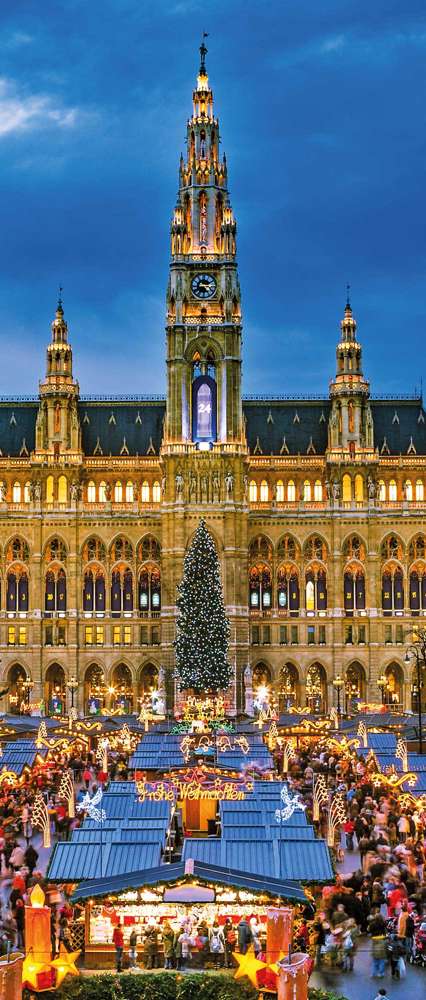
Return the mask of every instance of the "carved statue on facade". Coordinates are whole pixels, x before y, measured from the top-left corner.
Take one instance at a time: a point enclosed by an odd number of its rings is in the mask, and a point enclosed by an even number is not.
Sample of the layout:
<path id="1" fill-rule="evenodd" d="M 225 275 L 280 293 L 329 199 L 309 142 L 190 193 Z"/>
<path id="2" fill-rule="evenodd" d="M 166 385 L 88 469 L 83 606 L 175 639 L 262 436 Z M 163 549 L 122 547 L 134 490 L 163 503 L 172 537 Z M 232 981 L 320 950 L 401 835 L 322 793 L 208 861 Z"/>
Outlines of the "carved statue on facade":
<path id="1" fill-rule="evenodd" d="M 6 495 L 7 489 L 6 491 L 6 486 L 2 481 L 0 484 L 0 503 L 5 503 L 6 501 Z"/>
<path id="2" fill-rule="evenodd" d="M 225 483 L 227 499 L 231 499 L 233 494 L 234 484 L 234 478 L 230 469 L 225 476 Z"/>
<path id="3" fill-rule="evenodd" d="M 375 500 L 377 495 L 377 485 L 375 481 L 372 476 L 368 476 L 367 481 L 368 498 L 371 500 Z"/>
<path id="4" fill-rule="evenodd" d="M 208 480 L 206 475 L 201 476 L 201 495 L 202 501 L 206 502 L 208 499 Z"/>
<path id="5" fill-rule="evenodd" d="M 192 470 L 190 474 L 189 487 L 190 501 L 196 501 L 197 481 L 196 476 Z"/>
<path id="6" fill-rule="evenodd" d="M 337 502 L 340 498 L 340 483 L 336 480 L 335 480 L 332 487 L 333 489 L 333 499 Z"/>
<path id="7" fill-rule="evenodd" d="M 219 475 L 216 469 L 213 474 L 212 481 L 213 501 L 218 502 L 220 498 L 220 482 Z"/>
<path id="8" fill-rule="evenodd" d="M 110 503 L 112 496 L 112 490 L 111 483 L 107 482 L 105 486 L 105 493 L 106 501 Z"/>
<path id="9" fill-rule="evenodd" d="M 70 486 L 70 496 L 72 501 L 77 502 L 81 500 L 82 494 L 82 489 L 81 484 L 77 481 L 73 481 Z"/>
<path id="10" fill-rule="evenodd" d="M 176 499 L 182 500 L 183 496 L 184 482 L 183 478 L 180 472 L 178 472 L 175 477 L 175 493 Z"/>
<path id="11" fill-rule="evenodd" d="M 166 493 L 166 478 L 167 477 L 163 476 L 161 482 L 161 488 L 162 496 L 164 497 Z"/>

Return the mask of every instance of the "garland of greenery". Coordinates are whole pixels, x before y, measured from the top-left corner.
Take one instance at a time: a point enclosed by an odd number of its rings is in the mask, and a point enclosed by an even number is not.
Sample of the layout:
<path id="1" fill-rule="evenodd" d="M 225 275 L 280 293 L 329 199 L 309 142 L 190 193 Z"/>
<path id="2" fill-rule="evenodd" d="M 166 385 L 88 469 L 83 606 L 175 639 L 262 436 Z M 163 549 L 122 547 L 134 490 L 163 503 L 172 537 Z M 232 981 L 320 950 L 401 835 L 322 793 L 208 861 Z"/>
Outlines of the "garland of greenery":
<path id="1" fill-rule="evenodd" d="M 159 972 L 138 974 L 105 974 L 67 980 L 60 989 L 48 993 L 49 1000 L 194 1000 L 194 996 L 199 1000 L 258 1000 L 259 993 L 250 984 L 240 980 L 236 981 L 232 976 L 223 974 L 214 976 L 204 973 Z M 308 1000 L 345 1000 L 345 997 L 336 995 L 323 989 L 309 988 Z M 29 1000 L 31 991 L 23 990 L 23 1000 Z"/>

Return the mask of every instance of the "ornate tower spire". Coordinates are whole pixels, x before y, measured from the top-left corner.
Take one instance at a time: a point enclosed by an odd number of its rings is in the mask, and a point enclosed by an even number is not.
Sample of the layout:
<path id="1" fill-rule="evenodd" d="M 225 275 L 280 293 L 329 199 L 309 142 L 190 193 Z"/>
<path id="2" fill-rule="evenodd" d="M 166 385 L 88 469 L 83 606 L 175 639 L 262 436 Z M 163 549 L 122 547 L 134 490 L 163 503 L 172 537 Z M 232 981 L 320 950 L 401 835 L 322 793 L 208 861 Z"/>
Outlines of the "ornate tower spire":
<path id="1" fill-rule="evenodd" d="M 368 402 L 370 391 L 369 383 L 364 377 L 362 369 L 362 347 L 357 338 L 357 324 L 353 314 L 349 296 L 349 284 L 343 318 L 340 323 L 340 336 L 336 351 L 337 368 L 335 378 L 330 384 L 330 394 L 332 402 L 329 429 L 329 449 L 347 449 L 351 456 L 361 449 L 371 450 L 373 446 L 373 430 L 371 410 Z"/>
<path id="2" fill-rule="evenodd" d="M 241 443 L 243 435 L 241 396 L 241 319 L 240 292 L 236 262 L 236 224 L 229 199 L 226 158 L 220 154 L 219 121 L 215 115 L 213 97 L 206 66 L 207 49 L 203 32 L 199 71 L 192 97 L 192 116 L 187 120 L 186 139 L 186 157 L 181 155 L 179 166 L 179 188 L 171 226 L 171 254 L 170 277 L 167 298 L 168 375 L 167 413 L 165 443 L 196 442 L 198 447 L 211 447 L 215 441 Z"/>
<path id="3" fill-rule="evenodd" d="M 51 325 L 51 340 L 47 348 L 46 376 L 40 384 L 40 405 L 36 425 L 36 455 L 43 453 L 52 453 L 58 461 L 63 456 L 77 455 L 81 450 L 81 438 L 78 415 L 79 384 L 73 377 L 72 364 L 72 348 L 68 341 L 68 327 L 64 317 L 62 297 L 62 288 L 60 287 L 58 301 L 54 319 Z"/>

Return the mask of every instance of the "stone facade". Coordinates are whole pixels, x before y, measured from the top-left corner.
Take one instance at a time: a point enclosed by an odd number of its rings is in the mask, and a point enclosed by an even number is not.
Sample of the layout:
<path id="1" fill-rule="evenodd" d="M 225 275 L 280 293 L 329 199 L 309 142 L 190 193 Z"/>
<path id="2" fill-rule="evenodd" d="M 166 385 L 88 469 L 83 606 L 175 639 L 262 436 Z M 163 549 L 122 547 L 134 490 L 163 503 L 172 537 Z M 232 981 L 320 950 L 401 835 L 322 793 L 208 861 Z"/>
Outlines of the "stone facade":
<path id="1" fill-rule="evenodd" d="M 230 657 L 235 666 L 234 705 L 244 705 L 243 672 L 250 663 L 255 687 L 271 682 L 283 706 L 299 701 L 315 710 L 337 704 L 336 676 L 344 681 L 340 699 L 382 701 L 378 680 L 384 674 L 383 699 L 395 705 L 416 706 L 411 669 L 404 660 L 409 631 L 426 613 L 425 485 L 426 481 L 426 420 L 421 397 L 373 398 L 362 370 L 362 352 L 349 299 L 338 339 L 336 374 L 327 396 L 314 398 L 272 397 L 241 398 L 241 299 L 236 260 L 236 225 L 228 195 L 226 159 L 219 154 L 219 130 L 202 47 L 201 64 L 187 128 L 187 158 L 180 163 L 178 197 L 172 220 L 170 277 L 167 292 L 167 397 L 83 397 L 72 374 L 72 352 L 61 299 L 52 326 L 45 376 L 34 399 L 5 398 L 0 401 L 0 554 L 2 583 L 0 609 L 1 676 L 9 688 L 9 707 L 16 712 L 24 700 L 43 701 L 45 710 L 61 712 L 72 703 L 85 712 L 91 699 L 134 708 L 158 683 L 158 671 L 163 667 L 169 708 L 175 696 L 173 647 L 176 585 L 181 576 L 184 554 L 200 517 L 204 516 L 216 541 L 222 564 L 225 598 L 232 627 Z"/>

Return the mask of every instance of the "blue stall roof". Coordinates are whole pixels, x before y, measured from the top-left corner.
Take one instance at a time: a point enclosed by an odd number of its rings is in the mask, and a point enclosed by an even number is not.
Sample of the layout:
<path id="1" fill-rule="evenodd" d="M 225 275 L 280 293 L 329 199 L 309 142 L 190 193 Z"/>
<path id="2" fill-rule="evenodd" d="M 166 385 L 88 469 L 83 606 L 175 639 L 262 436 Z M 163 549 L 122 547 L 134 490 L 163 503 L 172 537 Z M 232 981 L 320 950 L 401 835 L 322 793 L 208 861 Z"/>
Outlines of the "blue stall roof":
<path id="1" fill-rule="evenodd" d="M 306 902 L 306 896 L 297 882 L 280 879 L 259 877 L 254 874 L 243 871 L 230 871 L 219 866 L 203 864 L 195 860 L 190 873 L 185 873 L 185 864 L 181 862 L 168 865 L 162 865 L 149 870 L 144 870 L 110 878 L 105 878 L 80 885 L 73 893 L 72 901 L 103 897 L 130 889 L 136 889 L 151 885 L 170 884 L 187 880 L 204 882 L 246 889 L 254 893 L 268 893 L 271 897 L 296 902 Z"/>
<path id="2" fill-rule="evenodd" d="M 59 842 L 55 848 L 49 866 L 47 876 L 49 881 L 64 882 L 76 882 L 81 880 L 98 878 L 101 870 L 101 851 L 100 842 L 89 844 L 71 842 Z M 104 877 L 119 875 L 146 868 L 150 868 L 160 863 L 161 852 L 160 843 L 114 843 L 108 842 L 102 845 L 102 870 Z"/>
<path id="3" fill-rule="evenodd" d="M 190 858 L 210 864 L 214 864 L 234 870 L 249 871 L 260 877 L 270 877 L 278 878 L 283 874 L 293 880 L 312 882 L 324 882 L 335 878 L 327 844 L 322 840 L 278 840 L 257 842 L 250 840 L 231 841 L 224 838 L 192 838 L 185 841 L 182 860 L 186 861 Z"/>

